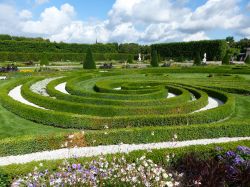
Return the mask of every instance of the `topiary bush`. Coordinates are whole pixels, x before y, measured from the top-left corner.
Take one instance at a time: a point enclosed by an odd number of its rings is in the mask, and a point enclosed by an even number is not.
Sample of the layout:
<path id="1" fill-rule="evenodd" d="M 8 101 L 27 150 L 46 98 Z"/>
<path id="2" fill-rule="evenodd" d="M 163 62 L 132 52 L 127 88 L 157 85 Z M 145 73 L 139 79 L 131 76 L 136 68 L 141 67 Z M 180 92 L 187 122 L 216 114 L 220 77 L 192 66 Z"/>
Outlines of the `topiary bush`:
<path id="1" fill-rule="evenodd" d="M 195 54 L 194 65 L 198 65 L 196 66 L 201 65 L 201 60 L 200 53 L 198 50 Z"/>
<path id="2" fill-rule="evenodd" d="M 158 62 L 158 58 L 157 51 L 155 50 L 153 50 L 151 56 L 151 66 L 154 67 L 158 67 L 159 66 Z"/>
<path id="3" fill-rule="evenodd" d="M 83 64 L 83 68 L 86 69 L 96 69 L 96 65 L 94 59 L 93 60 L 92 50 L 89 48 L 87 52 L 85 60 Z"/>
<path id="4" fill-rule="evenodd" d="M 230 58 L 229 51 L 227 51 L 222 61 L 222 64 L 225 65 L 229 65 L 230 61 Z"/>
<path id="5" fill-rule="evenodd" d="M 45 66 L 49 65 L 49 63 L 48 58 L 46 53 L 43 53 L 42 57 L 40 61 L 40 65 L 42 66 L 43 65 L 47 65 Z"/>
<path id="6" fill-rule="evenodd" d="M 250 55 L 248 55 L 245 60 L 246 65 L 247 64 L 250 64 Z"/>

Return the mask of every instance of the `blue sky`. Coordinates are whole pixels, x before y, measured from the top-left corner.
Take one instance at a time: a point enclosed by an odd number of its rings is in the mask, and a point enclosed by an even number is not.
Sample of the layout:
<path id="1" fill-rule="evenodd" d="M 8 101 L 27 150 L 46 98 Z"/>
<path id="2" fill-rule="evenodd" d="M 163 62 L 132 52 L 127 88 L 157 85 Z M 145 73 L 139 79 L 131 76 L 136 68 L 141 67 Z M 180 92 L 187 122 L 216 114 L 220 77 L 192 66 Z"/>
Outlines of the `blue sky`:
<path id="1" fill-rule="evenodd" d="M 96 38 L 101 42 L 131 42 L 148 43 L 213 39 L 221 39 L 231 35 L 238 39 L 245 37 L 250 37 L 250 0 L 150 0 L 52 0 L 0 0 L 0 34 L 6 34 L 47 38 L 53 41 L 57 41 L 83 43 L 91 43 L 95 42 Z"/>

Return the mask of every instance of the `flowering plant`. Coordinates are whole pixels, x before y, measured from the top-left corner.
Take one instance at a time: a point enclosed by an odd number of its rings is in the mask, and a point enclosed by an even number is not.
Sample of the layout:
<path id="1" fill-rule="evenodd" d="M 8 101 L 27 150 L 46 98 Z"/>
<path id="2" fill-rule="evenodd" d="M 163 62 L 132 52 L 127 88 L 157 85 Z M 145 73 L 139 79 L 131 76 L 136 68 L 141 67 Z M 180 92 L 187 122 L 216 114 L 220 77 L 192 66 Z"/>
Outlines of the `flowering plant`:
<path id="1" fill-rule="evenodd" d="M 43 187 L 48 186 L 58 187 L 59 186 L 163 186 L 177 186 L 180 184 L 178 182 L 174 181 L 172 173 L 167 172 L 164 168 L 154 163 L 152 160 L 148 159 L 144 156 L 140 158 L 137 158 L 135 162 L 131 163 L 123 156 L 118 158 L 114 157 L 112 161 L 110 162 L 101 155 L 97 160 L 94 160 L 86 164 L 76 163 L 71 164 L 65 160 L 55 173 L 47 170 L 40 172 L 35 168 L 34 172 L 30 173 L 26 176 L 22 177 L 15 181 L 12 185 L 14 187 L 21 186 L 34 186 L 38 187 L 43 186 Z"/>

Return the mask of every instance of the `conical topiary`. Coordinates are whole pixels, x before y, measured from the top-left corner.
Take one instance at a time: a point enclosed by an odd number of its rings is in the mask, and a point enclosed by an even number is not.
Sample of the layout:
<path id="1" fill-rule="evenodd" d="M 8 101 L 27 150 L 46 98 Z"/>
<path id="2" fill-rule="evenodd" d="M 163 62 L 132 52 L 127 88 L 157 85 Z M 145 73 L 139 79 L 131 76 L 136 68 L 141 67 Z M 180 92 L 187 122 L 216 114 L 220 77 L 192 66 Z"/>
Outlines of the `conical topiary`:
<path id="1" fill-rule="evenodd" d="M 127 63 L 132 64 L 133 63 L 133 59 L 131 55 L 129 55 L 127 62 Z"/>
<path id="2" fill-rule="evenodd" d="M 153 50 L 151 56 L 151 66 L 154 67 L 158 67 L 159 66 L 158 62 L 158 58 L 157 51 L 155 50 Z"/>
<path id="3" fill-rule="evenodd" d="M 228 51 L 227 51 L 222 61 L 222 64 L 225 65 L 229 65 L 230 61 L 230 56 Z"/>
<path id="4" fill-rule="evenodd" d="M 89 48 L 87 52 L 85 60 L 83 64 L 83 68 L 86 69 L 96 69 L 96 65 L 94 60 L 93 57 L 91 49 Z"/>
<path id="5" fill-rule="evenodd" d="M 200 51 L 199 53 L 198 50 L 195 54 L 194 63 L 194 65 L 201 65 Z"/>
<path id="6" fill-rule="evenodd" d="M 43 53 L 42 58 L 41 56 L 40 64 L 41 66 L 45 65 L 49 65 L 49 63 L 48 58 L 46 53 Z"/>
<path id="7" fill-rule="evenodd" d="M 246 65 L 247 64 L 250 64 L 250 55 L 248 55 L 245 60 Z"/>

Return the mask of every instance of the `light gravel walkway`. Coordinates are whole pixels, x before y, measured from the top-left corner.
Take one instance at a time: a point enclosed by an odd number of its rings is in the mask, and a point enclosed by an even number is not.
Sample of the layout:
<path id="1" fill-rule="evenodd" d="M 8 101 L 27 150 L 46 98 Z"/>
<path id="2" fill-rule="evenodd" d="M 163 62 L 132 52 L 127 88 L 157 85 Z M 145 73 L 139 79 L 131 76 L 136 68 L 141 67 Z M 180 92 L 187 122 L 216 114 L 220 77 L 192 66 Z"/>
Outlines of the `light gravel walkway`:
<path id="1" fill-rule="evenodd" d="M 56 86 L 55 88 L 56 90 L 68 95 L 69 95 L 69 94 L 66 89 L 66 82 L 62 83 Z"/>
<path id="2" fill-rule="evenodd" d="M 21 94 L 21 91 L 22 85 L 20 85 L 16 87 L 10 91 L 8 95 L 13 99 L 24 104 L 37 108 L 45 110 L 49 110 L 47 109 L 46 109 L 35 104 L 30 102 L 24 98 L 23 97 Z"/>
<path id="3" fill-rule="evenodd" d="M 56 77 L 52 78 L 48 78 L 37 82 L 31 85 L 30 89 L 35 93 L 39 94 L 43 96 L 49 97 L 49 93 L 48 95 L 46 88 L 49 83 L 54 80 L 61 78 L 62 77 Z"/>
<path id="4" fill-rule="evenodd" d="M 204 107 L 200 109 L 193 112 L 191 113 L 194 113 L 204 111 L 218 107 L 223 104 L 225 104 L 223 102 L 218 99 L 212 97 L 208 97 L 208 104 Z"/>
<path id="5" fill-rule="evenodd" d="M 172 93 L 168 93 L 167 99 L 168 98 L 172 98 L 177 96 L 177 95 Z"/>
<path id="6" fill-rule="evenodd" d="M 36 161 L 50 160 L 63 159 L 79 157 L 89 157 L 108 154 L 123 153 L 128 153 L 132 151 L 139 150 L 146 150 L 151 151 L 149 150 L 153 149 L 174 148 L 183 147 L 194 145 L 204 145 L 218 143 L 222 143 L 233 142 L 243 140 L 250 140 L 250 137 L 236 137 L 232 138 L 225 138 L 207 139 L 191 140 L 187 141 L 173 142 L 151 143 L 147 144 L 137 144 L 139 145 L 131 144 L 112 145 L 102 146 L 90 147 L 74 148 L 70 149 L 66 148 L 57 150 L 40 152 L 29 154 L 16 156 L 0 157 L 0 166 L 8 165 L 13 164 L 21 164 Z"/>

